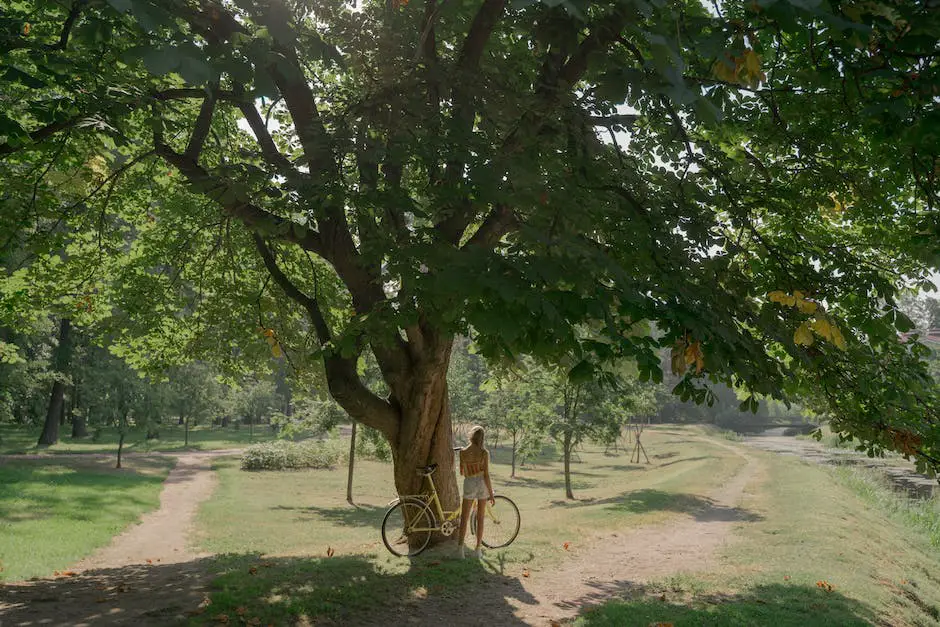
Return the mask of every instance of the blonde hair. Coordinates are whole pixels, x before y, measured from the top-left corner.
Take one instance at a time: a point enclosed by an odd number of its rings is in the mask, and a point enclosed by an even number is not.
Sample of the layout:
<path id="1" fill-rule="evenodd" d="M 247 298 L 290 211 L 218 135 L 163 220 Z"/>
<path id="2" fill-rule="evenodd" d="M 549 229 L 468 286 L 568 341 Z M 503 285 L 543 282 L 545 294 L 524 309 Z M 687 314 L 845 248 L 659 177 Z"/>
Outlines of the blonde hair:
<path id="1" fill-rule="evenodd" d="M 483 447 L 484 433 L 484 427 L 477 425 L 471 429 L 470 434 L 470 442 L 481 448 Z"/>

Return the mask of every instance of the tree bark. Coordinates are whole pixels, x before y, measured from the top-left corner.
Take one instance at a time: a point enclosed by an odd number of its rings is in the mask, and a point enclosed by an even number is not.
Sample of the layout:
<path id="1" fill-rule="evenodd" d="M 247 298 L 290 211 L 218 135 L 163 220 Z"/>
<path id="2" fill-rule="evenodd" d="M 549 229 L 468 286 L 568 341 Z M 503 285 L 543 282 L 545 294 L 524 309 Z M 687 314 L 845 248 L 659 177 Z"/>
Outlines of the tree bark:
<path id="1" fill-rule="evenodd" d="M 189 432 L 189 416 L 187 415 L 184 419 L 184 448 L 188 448 L 189 444 L 188 442 Z"/>
<path id="2" fill-rule="evenodd" d="M 350 505 L 354 505 L 352 493 L 354 473 L 355 451 L 357 428 L 357 423 L 353 420 L 352 425 L 348 467 L 347 491 L 346 495 L 347 501 Z"/>
<path id="3" fill-rule="evenodd" d="M 119 442 L 119 446 L 118 450 L 117 455 L 116 469 L 122 469 L 122 457 L 123 445 L 125 437 L 125 433 L 123 429 L 120 431 Z"/>
<path id="4" fill-rule="evenodd" d="M 70 348 L 70 318 L 61 318 L 60 325 L 58 343 L 55 354 L 54 365 L 57 377 L 53 384 L 46 418 L 43 431 L 36 446 L 45 447 L 53 445 L 58 441 L 60 420 L 64 410 L 64 403 L 65 383 L 63 379 L 69 369 L 71 352 Z"/>
<path id="5" fill-rule="evenodd" d="M 570 474 L 570 464 L 572 445 L 572 439 L 571 434 L 566 432 L 564 436 L 563 444 L 564 454 L 564 471 L 565 479 L 566 499 L 575 499 L 572 490 Z"/>
<path id="6" fill-rule="evenodd" d="M 456 510 L 460 503 L 455 470 L 451 418 L 446 379 L 450 348 L 448 343 L 433 360 L 415 369 L 409 382 L 410 393 L 397 400 L 401 410 L 401 423 L 396 440 L 391 442 L 393 456 L 395 485 L 399 495 L 421 494 L 430 491 L 426 480 L 416 473 L 416 469 L 432 463 L 438 464 L 438 469 L 432 476 L 444 510 Z M 445 537 L 437 535 L 431 542 L 441 542 Z"/>
<path id="7" fill-rule="evenodd" d="M 87 425 L 86 419 L 84 415 L 81 411 L 77 412 L 73 411 L 72 420 L 72 432 L 71 436 L 73 439 L 80 438 L 84 438 L 88 436 Z M 76 384 L 73 389 L 73 408 L 80 408 L 80 402 L 81 398 L 80 393 L 80 385 Z"/>
<path id="8" fill-rule="evenodd" d="M 512 444 L 511 467 L 511 478 L 515 478 L 516 464 L 517 442 L 518 440 L 516 431 L 512 431 Z"/>

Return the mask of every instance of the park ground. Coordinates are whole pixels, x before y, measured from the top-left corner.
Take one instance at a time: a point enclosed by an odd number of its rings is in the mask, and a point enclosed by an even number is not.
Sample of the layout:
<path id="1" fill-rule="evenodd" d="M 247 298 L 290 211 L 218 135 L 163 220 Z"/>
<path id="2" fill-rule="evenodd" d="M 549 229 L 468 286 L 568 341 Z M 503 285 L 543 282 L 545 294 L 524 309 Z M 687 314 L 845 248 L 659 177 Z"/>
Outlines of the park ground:
<path id="1" fill-rule="evenodd" d="M 891 490 L 876 470 L 859 465 L 833 465 L 768 451 L 698 427 L 653 427 L 642 436 L 651 463 L 630 463 L 630 451 L 585 445 L 573 469 L 575 501 L 565 500 L 561 465 L 550 451 L 511 478 L 505 450 L 494 450 L 495 488 L 518 502 L 524 520 L 518 540 L 507 549 L 487 552 L 482 560 L 457 560 L 449 543 L 412 561 L 391 557 L 381 544 L 380 527 L 386 505 L 394 495 L 388 463 L 364 460 L 356 464 L 355 508 L 345 503 L 346 469 L 245 473 L 232 451 L 247 445 L 244 435 L 208 430 L 194 441 L 202 450 L 183 451 L 171 434 L 164 443 L 141 444 L 118 471 L 113 468 L 113 448 L 100 439 L 89 452 L 68 444 L 57 454 L 3 456 L 0 467 L 0 622 L 4 625 L 192 624 L 275 625 L 548 625 L 573 623 L 585 627 L 608 625 L 940 625 L 940 509 L 936 500 L 911 501 Z M 11 433 L 3 433 L 5 453 L 30 453 Z"/>

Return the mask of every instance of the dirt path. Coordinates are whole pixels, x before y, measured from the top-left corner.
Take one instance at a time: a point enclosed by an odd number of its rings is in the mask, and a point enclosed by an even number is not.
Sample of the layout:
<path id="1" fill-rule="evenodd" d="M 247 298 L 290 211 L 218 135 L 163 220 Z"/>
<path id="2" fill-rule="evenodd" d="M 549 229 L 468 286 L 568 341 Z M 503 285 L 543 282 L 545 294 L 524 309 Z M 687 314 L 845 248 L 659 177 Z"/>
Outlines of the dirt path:
<path id="1" fill-rule="evenodd" d="M 207 576 L 202 566 L 204 555 L 193 550 L 188 543 L 198 506 L 211 495 L 217 481 L 210 464 L 212 458 L 232 454 L 233 450 L 177 453 L 177 463 L 164 482 L 159 508 L 143 517 L 140 522 L 112 540 L 111 544 L 76 564 L 71 570 L 75 575 L 49 580 L 9 584 L 0 589 L 0 624 L 5 626 L 34 624 L 55 625 L 167 625 L 183 620 L 186 611 L 195 609 L 204 598 Z"/>
<path id="2" fill-rule="evenodd" d="M 881 473 L 894 485 L 895 489 L 905 492 L 912 498 L 928 498 L 940 492 L 937 480 L 916 472 L 913 464 L 895 456 L 888 456 L 884 458 L 870 458 L 864 453 L 849 449 L 840 449 L 828 448 L 818 441 L 774 434 L 771 430 L 760 435 L 748 436 L 743 440 L 746 445 L 763 450 L 776 453 L 796 456 L 806 461 L 819 464 L 857 466 L 873 469 Z"/>
<path id="3" fill-rule="evenodd" d="M 740 508 L 747 485 L 759 480 L 761 462 L 740 448 L 710 439 L 701 440 L 724 448 L 744 459 L 745 465 L 729 480 L 709 495 L 706 506 L 694 513 L 663 524 L 651 525 L 607 536 L 560 564 L 541 570 L 532 569 L 528 578 L 499 577 L 496 583 L 463 599 L 428 600 L 417 614 L 403 620 L 403 624 L 498 625 L 533 625 L 547 627 L 555 622 L 573 618 L 585 608 L 638 588 L 647 581 L 671 574 L 708 570 L 716 566 L 717 550 L 730 539 L 735 526 L 754 517 Z M 487 566 L 499 573 L 500 564 L 484 559 Z"/>

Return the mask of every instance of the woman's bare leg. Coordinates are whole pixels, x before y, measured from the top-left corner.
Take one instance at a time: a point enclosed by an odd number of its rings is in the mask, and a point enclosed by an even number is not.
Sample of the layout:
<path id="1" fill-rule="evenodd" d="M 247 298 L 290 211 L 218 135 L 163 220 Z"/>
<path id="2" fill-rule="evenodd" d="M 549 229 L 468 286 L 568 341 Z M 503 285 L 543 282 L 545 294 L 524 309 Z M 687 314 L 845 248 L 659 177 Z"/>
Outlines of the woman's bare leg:
<path id="1" fill-rule="evenodd" d="M 478 499 L 476 513 L 477 520 L 476 539 L 476 549 L 479 550 L 482 542 L 484 521 L 486 504 L 486 499 Z"/>
<path id="2" fill-rule="evenodd" d="M 459 546 L 463 546 L 470 513 L 470 509 L 473 503 L 472 499 L 463 499 L 461 503 L 461 513 L 457 541 Z"/>

